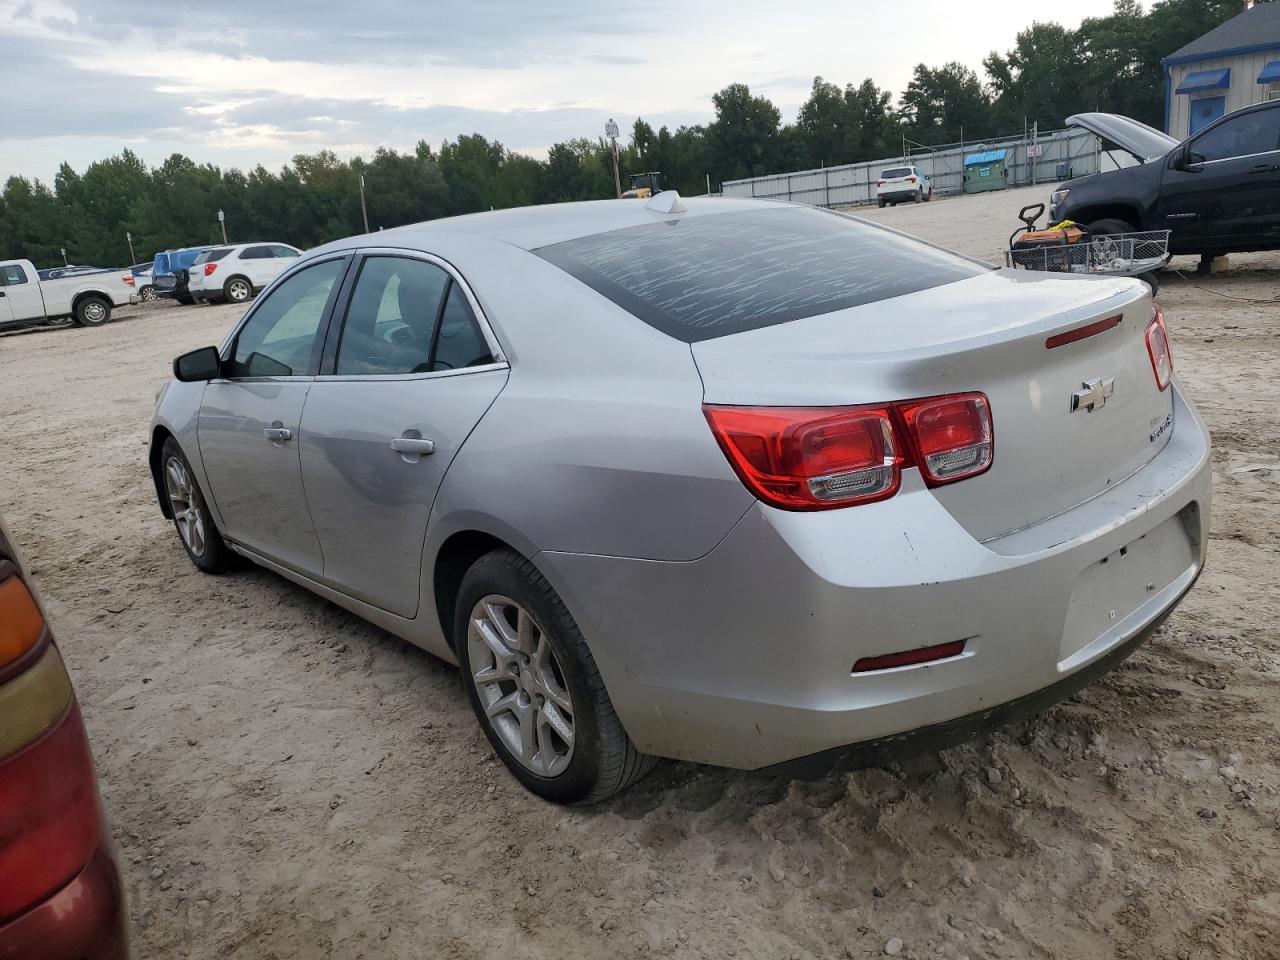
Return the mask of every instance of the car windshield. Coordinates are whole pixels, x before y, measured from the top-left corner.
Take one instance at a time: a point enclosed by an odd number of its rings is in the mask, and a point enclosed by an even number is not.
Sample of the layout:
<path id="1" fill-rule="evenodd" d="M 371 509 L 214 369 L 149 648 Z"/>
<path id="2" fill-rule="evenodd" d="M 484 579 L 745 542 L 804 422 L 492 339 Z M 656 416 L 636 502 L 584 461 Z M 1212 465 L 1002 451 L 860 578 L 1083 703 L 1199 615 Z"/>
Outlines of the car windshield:
<path id="1" fill-rule="evenodd" d="M 781 206 L 772 208 L 690 217 L 612 231 L 539 248 L 536 253 L 650 325 L 681 341 L 695 342 L 859 306 L 969 278 L 984 271 L 979 264 L 863 221 L 816 208 Z"/>
<path id="2" fill-rule="evenodd" d="M 881 175 L 882 179 L 889 179 L 904 178 L 911 175 L 913 171 L 908 167 L 903 167 L 899 168 L 893 168 L 885 170 Z"/>

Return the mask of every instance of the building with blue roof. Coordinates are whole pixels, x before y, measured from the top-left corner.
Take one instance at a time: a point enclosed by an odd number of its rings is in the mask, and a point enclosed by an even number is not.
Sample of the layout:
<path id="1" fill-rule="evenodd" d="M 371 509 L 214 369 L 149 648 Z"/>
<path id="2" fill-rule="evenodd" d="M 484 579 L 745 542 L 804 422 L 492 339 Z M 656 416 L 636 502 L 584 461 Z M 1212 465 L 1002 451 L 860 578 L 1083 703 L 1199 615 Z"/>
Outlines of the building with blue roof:
<path id="1" fill-rule="evenodd" d="M 1225 114 L 1262 101 L 1280 98 L 1280 2 L 1262 2 L 1254 5 L 1168 56 L 1162 61 L 1165 72 L 1165 129 L 1173 137 L 1184 139 Z"/>

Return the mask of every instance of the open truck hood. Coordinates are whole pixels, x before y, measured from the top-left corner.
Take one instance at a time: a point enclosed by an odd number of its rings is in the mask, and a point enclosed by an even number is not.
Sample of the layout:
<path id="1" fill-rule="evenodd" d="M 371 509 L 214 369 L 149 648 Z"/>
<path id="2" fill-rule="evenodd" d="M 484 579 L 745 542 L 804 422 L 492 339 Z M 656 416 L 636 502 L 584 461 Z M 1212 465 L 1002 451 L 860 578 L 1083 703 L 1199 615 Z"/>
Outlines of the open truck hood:
<path id="1" fill-rule="evenodd" d="M 1134 156 L 1139 162 L 1144 163 L 1164 156 L 1180 142 L 1174 138 L 1143 123 L 1121 115 L 1094 112 L 1072 115 L 1065 120 L 1069 127 L 1080 127 L 1113 144 Z"/>

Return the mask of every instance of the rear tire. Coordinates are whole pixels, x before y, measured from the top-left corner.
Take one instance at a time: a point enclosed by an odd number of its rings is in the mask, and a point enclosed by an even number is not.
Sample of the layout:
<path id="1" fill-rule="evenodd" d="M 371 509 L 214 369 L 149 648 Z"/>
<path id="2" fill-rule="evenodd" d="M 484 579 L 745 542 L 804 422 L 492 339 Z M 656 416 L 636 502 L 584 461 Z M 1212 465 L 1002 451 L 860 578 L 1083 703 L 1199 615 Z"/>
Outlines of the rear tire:
<path id="1" fill-rule="evenodd" d="M 140 299 L 144 302 L 153 302 L 157 300 L 157 295 L 153 285 L 147 284 L 139 291 Z"/>
<path id="2" fill-rule="evenodd" d="M 464 686 L 479 723 L 494 750 L 514 776 L 530 791 L 550 801 L 565 803 L 596 803 L 628 787 L 651 769 L 657 759 L 642 754 L 630 740 L 617 717 L 594 660 L 575 621 L 555 591 L 532 563 L 510 549 L 499 549 L 480 558 L 464 575 L 457 599 L 453 635 Z"/>
<path id="3" fill-rule="evenodd" d="M 923 189 L 922 187 L 916 191 L 916 192 L 913 196 L 913 203 L 919 203 L 924 202 L 925 198 Z"/>
<path id="4" fill-rule="evenodd" d="M 884 208 L 886 205 L 886 201 L 882 199 L 878 199 L 878 204 L 879 208 Z"/>
<path id="5" fill-rule="evenodd" d="M 242 276 L 232 276 L 226 281 L 223 288 L 223 295 L 227 302 L 239 304 L 248 301 L 252 295 L 252 286 L 249 280 Z"/>
<path id="6" fill-rule="evenodd" d="M 232 555 L 216 528 L 205 500 L 188 462 L 176 441 L 171 437 L 164 442 L 161 454 L 161 483 L 165 492 L 179 539 L 192 562 L 202 572 L 212 574 L 222 573 L 230 566 Z"/>
<path id="7" fill-rule="evenodd" d="M 102 297 L 94 296 L 89 296 L 79 300 L 74 309 L 74 321 L 81 326 L 90 327 L 104 324 L 110 320 L 111 314 L 111 303 Z"/>

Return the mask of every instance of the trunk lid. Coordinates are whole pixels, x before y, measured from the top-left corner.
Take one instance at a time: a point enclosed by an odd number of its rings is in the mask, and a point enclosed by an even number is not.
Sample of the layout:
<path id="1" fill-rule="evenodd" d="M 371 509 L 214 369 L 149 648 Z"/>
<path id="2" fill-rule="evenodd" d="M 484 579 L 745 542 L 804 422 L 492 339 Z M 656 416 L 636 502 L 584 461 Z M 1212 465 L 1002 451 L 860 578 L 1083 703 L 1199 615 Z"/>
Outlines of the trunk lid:
<path id="1" fill-rule="evenodd" d="M 997 270 L 970 279 L 863 306 L 691 344 L 708 403 L 771 406 L 823 406 L 886 402 L 972 391 L 984 392 L 990 401 L 994 430 L 994 464 L 985 474 L 933 489 L 933 494 L 973 536 L 984 541 L 1051 517 L 1084 502 L 1138 470 L 1164 446 L 1171 434 L 1172 392 L 1157 389 L 1144 337 L 1154 309 L 1146 284 L 1133 280 L 1075 278 Z M 1117 316 L 1120 322 L 1092 336 L 1049 349 L 1048 337 Z M 1105 401 L 1093 391 L 1094 410 L 1072 409 L 1072 395 L 1094 381 L 1113 381 Z"/>

